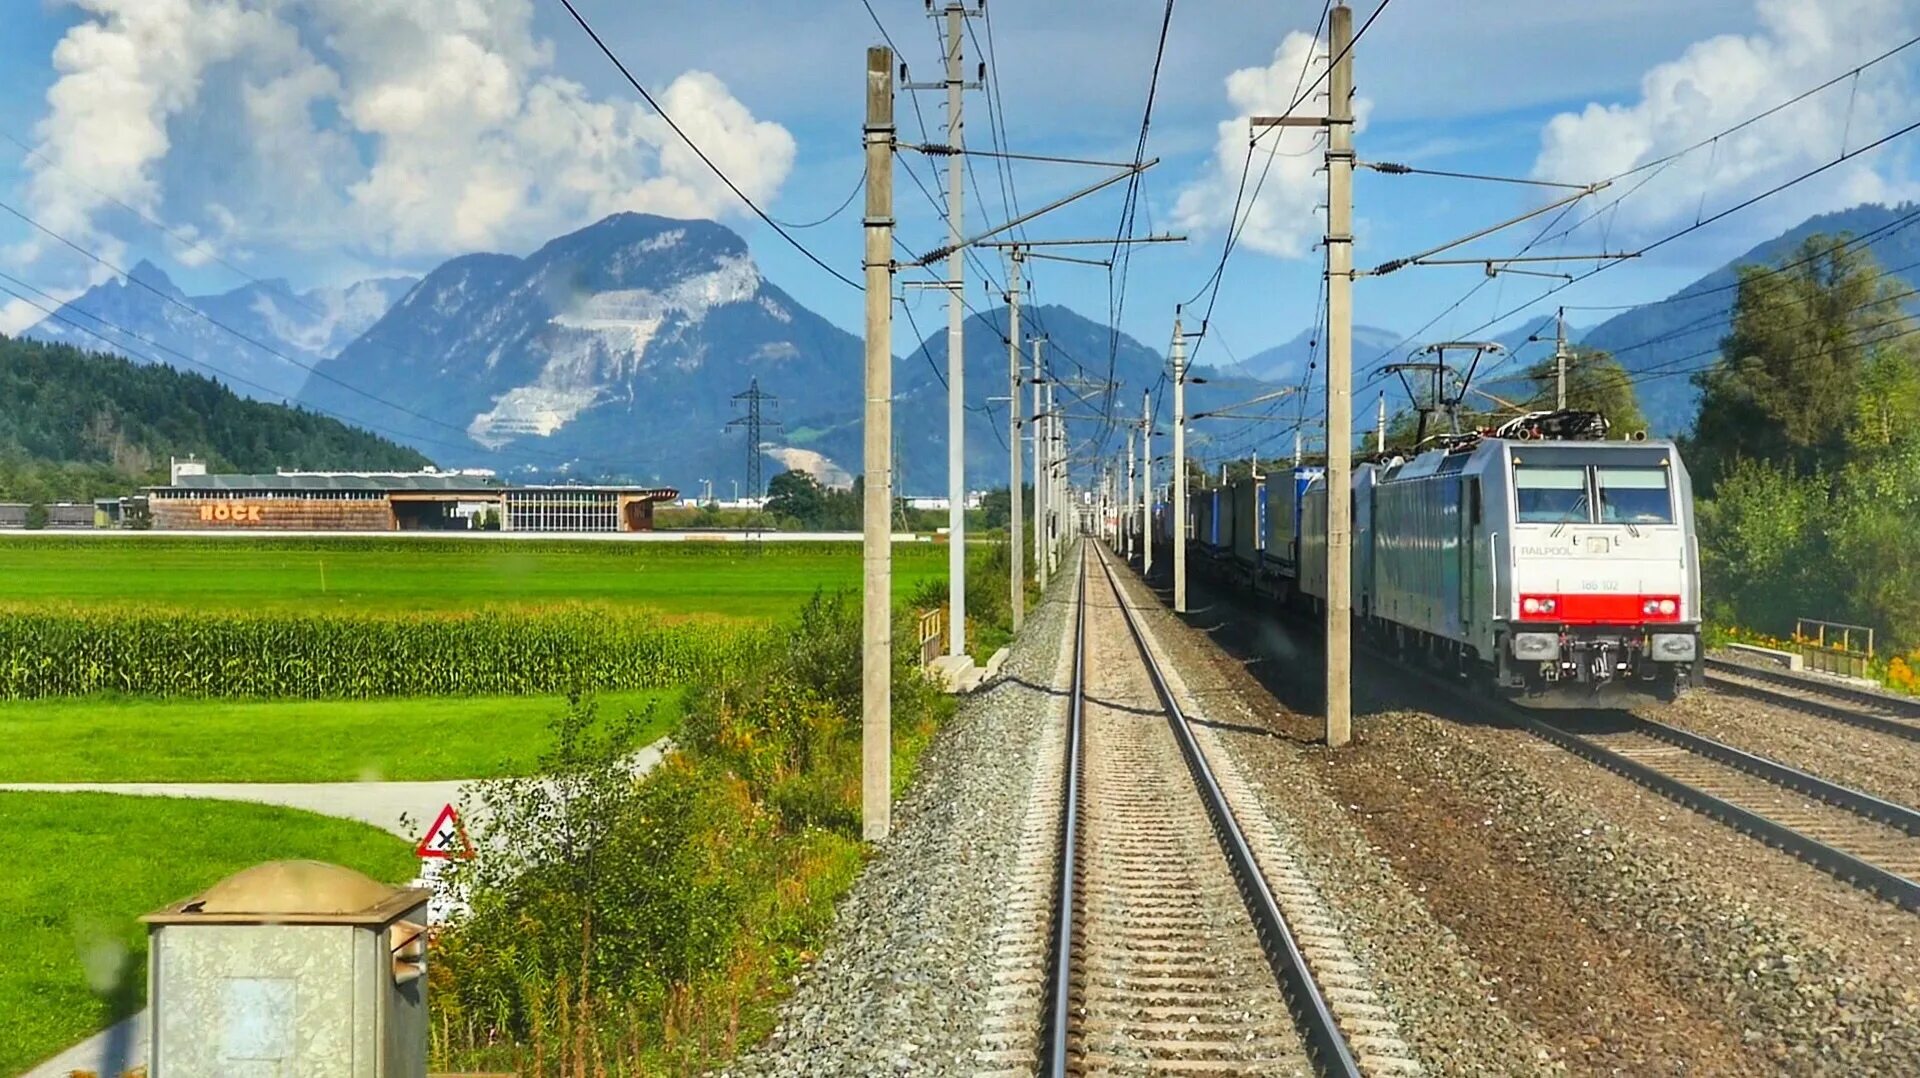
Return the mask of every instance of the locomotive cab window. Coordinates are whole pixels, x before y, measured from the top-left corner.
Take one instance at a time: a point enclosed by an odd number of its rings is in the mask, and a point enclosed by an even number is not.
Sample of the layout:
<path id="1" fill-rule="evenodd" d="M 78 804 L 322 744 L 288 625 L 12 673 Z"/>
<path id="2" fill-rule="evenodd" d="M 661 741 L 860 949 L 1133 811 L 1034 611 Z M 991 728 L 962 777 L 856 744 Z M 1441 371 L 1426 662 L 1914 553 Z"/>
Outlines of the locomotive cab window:
<path id="1" fill-rule="evenodd" d="M 1588 494 L 1586 469 L 1579 467 L 1551 467 L 1515 466 L 1514 481 L 1519 522 L 1556 524 L 1566 522 L 1590 522 L 1592 513 Z"/>
<path id="2" fill-rule="evenodd" d="M 1673 508 L 1668 483 L 1668 472 L 1665 468 L 1648 467 L 1612 468 L 1602 467 L 1596 469 L 1601 523 L 1642 524 L 1673 524 Z"/>

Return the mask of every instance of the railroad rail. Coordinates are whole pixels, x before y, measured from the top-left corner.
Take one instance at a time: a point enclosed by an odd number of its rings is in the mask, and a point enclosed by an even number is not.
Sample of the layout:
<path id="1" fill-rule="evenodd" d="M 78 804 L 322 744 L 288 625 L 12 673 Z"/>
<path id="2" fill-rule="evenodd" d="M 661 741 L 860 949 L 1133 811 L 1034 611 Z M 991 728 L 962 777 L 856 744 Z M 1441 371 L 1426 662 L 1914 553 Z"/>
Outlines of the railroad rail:
<path id="1" fill-rule="evenodd" d="M 1906 700 L 1890 695 L 1798 675 L 1714 658 L 1706 658 L 1707 684 L 1717 690 L 1920 742 L 1920 700 Z"/>
<path id="2" fill-rule="evenodd" d="M 1675 801 L 1786 852 L 1850 884 L 1907 909 L 1920 911 L 1920 811 L 1825 780 L 1790 766 L 1674 726 L 1616 712 L 1594 712 L 1583 719 L 1591 727 L 1613 729 L 1577 731 L 1538 712 L 1501 700 L 1494 706 L 1512 724 Z M 1491 700 L 1435 672 L 1396 663 L 1396 672 L 1409 671 L 1471 707 L 1485 708 Z M 1384 653 L 1362 645 L 1378 661 L 1390 661 Z"/>
<path id="3" fill-rule="evenodd" d="M 1671 726 L 1634 717 L 1624 729 L 1603 733 L 1581 732 L 1510 707 L 1511 718 L 1524 729 L 1669 798 L 1795 856 L 1844 881 L 1909 910 L 1920 910 L 1920 823 L 1920 812 L 1807 774 L 1780 763 Z"/>
<path id="4" fill-rule="evenodd" d="M 1545 719 L 1541 713 L 1503 701 L 1496 705 L 1502 716 L 1516 726 L 1683 805 L 1794 856 L 1848 883 L 1908 910 L 1920 910 L 1920 811 L 1826 780 L 1771 759 L 1674 726 L 1616 712 L 1574 713 L 1589 729 L 1572 730 L 1573 723 Z M 1488 700 L 1435 673 L 1397 665 L 1400 670 L 1415 669 L 1421 677 L 1471 705 L 1484 707 Z"/>
<path id="5" fill-rule="evenodd" d="M 1291 925 L 1255 851 L 1269 849 L 1234 816 L 1237 777 L 1217 773 L 1179 704 L 1106 557 L 1083 549 L 1056 885 L 1041 1033 L 1042 1072 L 1056 1075 L 1163 1069 L 1342 1075 L 1421 1073 L 1370 992 L 1342 985 L 1333 1004 L 1316 979 L 1312 956 L 1333 943 L 1340 957 L 1322 964 L 1350 972 L 1358 969 L 1326 923 L 1315 923 L 1307 940 Z M 1095 562 L 1107 584 L 1094 599 Z M 1098 639 L 1099 657 L 1091 677 L 1087 657 Z M 1291 903 L 1309 886 L 1287 883 Z M 1101 621 L 1105 636 L 1089 629 L 1091 618 Z"/>

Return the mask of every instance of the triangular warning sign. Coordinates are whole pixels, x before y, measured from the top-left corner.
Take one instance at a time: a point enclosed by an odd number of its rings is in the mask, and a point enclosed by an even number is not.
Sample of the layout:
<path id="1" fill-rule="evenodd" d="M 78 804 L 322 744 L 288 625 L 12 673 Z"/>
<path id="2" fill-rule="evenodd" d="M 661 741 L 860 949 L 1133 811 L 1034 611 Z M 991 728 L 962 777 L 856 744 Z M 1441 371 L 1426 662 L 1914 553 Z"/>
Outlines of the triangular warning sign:
<path id="1" fill-rule="evenodd" d="M 458 814 L 453 805 L 449 803 L 444 806 L 416 848 L 416 855 L 424 859 L 473 858 L 474 850 Z"/>

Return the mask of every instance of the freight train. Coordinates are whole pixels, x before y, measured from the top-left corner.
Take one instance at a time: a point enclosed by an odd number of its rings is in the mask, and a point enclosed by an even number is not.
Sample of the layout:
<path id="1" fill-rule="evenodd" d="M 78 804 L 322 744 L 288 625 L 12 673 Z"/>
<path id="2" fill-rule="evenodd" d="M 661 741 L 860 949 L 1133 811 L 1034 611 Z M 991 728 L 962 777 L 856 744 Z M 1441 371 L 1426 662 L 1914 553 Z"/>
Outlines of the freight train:
<path id="1" fill-rule="evenodd" d="M 1393 655 L 1438 666 L 1526 704 L 1543 707 L 1631 707 L 1647 698 L 1672 699 L 1697 682 L 1701 600 L 1691 484 L 1675 444 L 1664 440 L 1605 440 L 1605 421 L 1589 413 L 1533 413 L 1486 433 L 1446 437 L 1435 447 L 1409 456 L 1385 456 L 1356 465 L 1349 495 L 1353 512 L 1352 603 L 1356 633 Z M 1326 600 L 1326 482 L 1319 468 L 1299 467 L 1190 496 L 1189 569 L 1250 591 L 1260 600 L 1311 615 L 1322 611 Z M 1159 543 L 1168 545 L 1171 513 L 1155 513 Z"/>

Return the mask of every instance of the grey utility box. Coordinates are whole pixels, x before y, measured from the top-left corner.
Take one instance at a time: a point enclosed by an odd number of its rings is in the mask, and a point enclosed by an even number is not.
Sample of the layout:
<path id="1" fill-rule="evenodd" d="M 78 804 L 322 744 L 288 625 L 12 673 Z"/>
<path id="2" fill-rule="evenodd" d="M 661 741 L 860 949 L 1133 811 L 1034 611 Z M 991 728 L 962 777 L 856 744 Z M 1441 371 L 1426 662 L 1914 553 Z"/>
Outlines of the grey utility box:
<path id="1" fill-rule="evenodd" d="M 237 873 L 193 897 L 142 918 L 149 927 L 150 1074 L 155 1078 L 425 1078 L 427 1053 L 426 936 L 428 890 L 392 888 L 353 870 L 317 861 L 268 862 Z"/>

